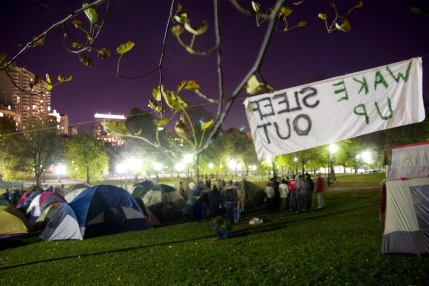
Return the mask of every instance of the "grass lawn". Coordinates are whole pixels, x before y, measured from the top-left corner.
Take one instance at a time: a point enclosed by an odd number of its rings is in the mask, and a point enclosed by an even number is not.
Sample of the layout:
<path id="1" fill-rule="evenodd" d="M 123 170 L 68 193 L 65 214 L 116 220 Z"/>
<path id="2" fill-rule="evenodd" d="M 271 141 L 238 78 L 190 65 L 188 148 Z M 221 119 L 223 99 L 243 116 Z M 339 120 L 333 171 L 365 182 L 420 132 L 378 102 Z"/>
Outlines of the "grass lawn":
<path id="1" fill-rule="evenodd" d="M 77 241 L 46 242 L 38 238 L 37 234 L 19 238 L 0 240 L 0 285 L 7 285 L 429 285 L 429 260 L 427 256 L 419 257 L 412 255 L 380 255 L 382 228 L 378 218 L 379 202 L 378 188 L 356 191 L 329 190 L 325 196 L 326 208 L 301 214 L 289 213 L 269 213 L 264 209 L 243 212 L 242 220 L 234 228 L 230 239 L 214 240 L 214 235 L 206 221 L 180 224 L 141 231 L 128 232 Z M 264 223 L 253 227 L 247 223 L 253 217 L 263 218 Z"/>

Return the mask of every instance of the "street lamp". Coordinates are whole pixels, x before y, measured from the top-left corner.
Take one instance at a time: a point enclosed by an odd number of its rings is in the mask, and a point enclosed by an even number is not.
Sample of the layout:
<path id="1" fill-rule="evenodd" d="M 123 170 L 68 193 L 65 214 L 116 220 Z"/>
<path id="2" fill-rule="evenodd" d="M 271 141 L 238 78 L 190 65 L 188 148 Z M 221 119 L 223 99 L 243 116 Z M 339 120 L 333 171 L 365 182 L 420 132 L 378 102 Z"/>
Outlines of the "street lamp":
<path id="1" fill-rule="evenodd" d="M 116 172 L 120 174 L 120 179 L 121 187 L 122 189 L 122 174 L 126 173 L 126 166 L 123 164 L 118 164 L 116 167 Z"/>
<path id="2" fill-rule="evenodd" d="M 337 152 L 338 148 L 338 146 L 334 144 L 332 144 L 329 146 L 328 163 L 328 167 L 330 167 L 330 170 L 328 170 L 328 186 L 330 186 L 331 182 L 331 181 L 335 181 L 335 172 L 334 168 L 335 154 Z M 331 158 L 329 161 L 329 154 Z"/>
<path id="3" fill-rule="evenodd" d="M 186 156 L 185 154 L 184 161 L 185 165 L 187 165 L 188 169 L 187 174 L 187 176 L 189 179 L 190 169 L 189 163 L 191 163 L 193 159 L 193 158 L 192 154 L 187 154 Z"/>
<path id="4" fill-rule="evenodd" d="M 56 166 L 55 170 L 58 176 L 58 180 L 61 184 L 61 175 L 62 175 L 66 174 L 66 170 L 64 165 L 62 165 L 58 164 L 60 165 Z"/>
<path id="5" fill-rule="evenodd" d="M 180 173 L 185 169 L 185 165 L 181 163 L 177 163 L 175 166 L 175 169 L 178 173 L 178 177 L 180 177 Z"/>
<path id="6" fill-rule="evenodd" d="M 229 162 L 229 166 L 228 164 L 229 168 L 233 171 L 232 172 L 231 178 L 233 178 L 234 174 L 234 169 L 236 169 L 237 165 L 236 161 L 232 160 Z"/>

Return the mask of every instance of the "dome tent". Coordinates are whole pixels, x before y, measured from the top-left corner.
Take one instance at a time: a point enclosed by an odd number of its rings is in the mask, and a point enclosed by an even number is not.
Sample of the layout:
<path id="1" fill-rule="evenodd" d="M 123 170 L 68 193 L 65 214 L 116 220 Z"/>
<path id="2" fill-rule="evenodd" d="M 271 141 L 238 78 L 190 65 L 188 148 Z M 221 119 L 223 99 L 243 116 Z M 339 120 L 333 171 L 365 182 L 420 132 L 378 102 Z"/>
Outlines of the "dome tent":
<path id="1" fill-rule="evenodd" d="M 134 230 L 147 229 L 151 227 L 147 219 L 138 204 L 128 191 L 122 188 L 110 185 L 101 185 L 88 188 L 81 193 L 69 204 L 76 215 L 81 231 L 83 238 L 99 236 L 112 233 Z"/>

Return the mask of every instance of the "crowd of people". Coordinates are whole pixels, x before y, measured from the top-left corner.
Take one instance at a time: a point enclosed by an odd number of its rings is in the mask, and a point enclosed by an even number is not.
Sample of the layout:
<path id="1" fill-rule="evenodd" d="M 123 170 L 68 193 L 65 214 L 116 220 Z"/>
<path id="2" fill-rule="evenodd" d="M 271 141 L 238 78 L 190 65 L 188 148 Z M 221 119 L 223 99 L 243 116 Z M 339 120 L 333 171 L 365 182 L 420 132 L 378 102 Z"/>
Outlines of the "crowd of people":
<path id="1" fill-rule="evenodd" d="M 224 217 L 233 225 L 237 223 L 240 219 L 240 213 L 244 210 L 245 192 L 241 185 L 238 181 L 229 181 L 219 180 L 214 184 L 208 179 L 205 183 L 201 181 L 196 186 L 193 182 L 189 183 L 188 188 L 184 187 L 182 182 L 179 183 L 178 192 L 181 194 L 185 201 L 185 205 L 181 210 L 182 216 L 189 221 L 192 221 L 200 219 L 212 219 L 218 217 Z"/>
<path id="2" fill-rule="evenodd" d="M 323 208 L 324 206 L 323 191 L 324 193 L 325 183 L 323 178 L 319 173 L 315 181 L 313 180 L 311 174 L 305 173 L 306 174 L 297 176 L 293 175 L 292 178 L 287 177 L 283 179 L 276 177 L 271 178 L 266 185 L 266 201 L 269 212 L 283 211 L 290 210 L 288 211 L 299 213 L 304 213 L 313 207 L 312 196 L 315 191 L 317 194 L 317 208 Z"/>

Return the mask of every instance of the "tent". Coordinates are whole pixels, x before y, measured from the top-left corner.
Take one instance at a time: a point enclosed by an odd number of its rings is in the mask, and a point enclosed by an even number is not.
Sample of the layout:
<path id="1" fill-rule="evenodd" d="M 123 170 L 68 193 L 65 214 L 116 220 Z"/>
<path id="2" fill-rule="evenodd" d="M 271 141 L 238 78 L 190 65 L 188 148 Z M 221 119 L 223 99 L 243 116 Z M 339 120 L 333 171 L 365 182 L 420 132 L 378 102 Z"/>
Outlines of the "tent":
<path id="1" fill-rule="evenodd" d="M 175 208 L 180 209 L 185 203 L 183 198 L 174 187 L 164 184 L 159 184 L 152 180 L 145 180 L 145 181 L 135 184 L 131 194 L 135 197 L 141 197 L 145 205 L 149 207 L 155 205 L 159 203 L 166 205 L 172 203 Z"/>
<path id="2" fill-rule="evenodd" d="M 162 223 L 166 223 L 174 220 L 177 218 L 179 210 L 184 206 L 185 202 L 184 198 L 182 197 L 174 187 L 164 184 L 159 184 L 152 180 L 146 180 L 136 184 L 132 190 L 133 197 L 140 197 L 143 201 L 144 204 L 153 215 Z"/>
<path id="3" fill-rule="evenodd" d="M 407 253 L 420 255 L 429 253 L 429 146 L 429 142 L 414 144 L 399 146 L 392 148 L 392 156 L 391 165 L 388 172 L 388 176 L 382 187 L 380 209 L 380 217 L 384 216 L 384 228 L 381 251 L 383 254 L 390 253 Z"/>
<path id="4" fill-rule="evenodd" d="M 150 224 L 135 200 L 125 189 L 110 185 L 101 185 L 88 188 L 82 192 L 69 204 L 75 213 L 83 236 L 85 238 L 98 236 L 117 232 L 144 229 L 150 228 Z"/>
<path id="5" fill-rule="evenodd" d="M 266 197 L 266 193 L 265 192 L 262 188 L 255 184 L 247 180 L 243 179 L 242 184 L 242 186 L 245 192 L 245 209 L 249 209 L 260 206 L 264 203 L 264 198 Z"/>
<path id="6" fill-rule="evenodd" d="M 45 208 L 44 215 L 46 212 L 46 217 L 48 221 L 44 229 L 39 237 L 49 241 L 56 240 L 81 240 L 83 239 L 77 219 L 77 218 L 72 208 L 66 203 L 56 203 L 58 204 L 53 204 L 46 209 Z"/>
<path id="7" fill-rule="evenodd" d="M 65 194 L 65 199 L 68 203 L 72 202 L 75 197 L 76 197 L 82 192 L 88 188 L 89 187 L 83 187 L 85 188 L 76 189 L 72 191 L 66 195 Z"/>
<path id="8" fill-rule="evenodd" d="M 90 187 L 92 186 L 86 183 L 77 183 L 79 184 L 74 184 L 69 186 L 64 189 L 64 193 L 67 194 L 68 194 L 74 191 L 74 190 L 81 189 L 85 189 Z"/>
<path id="9" fill-rule="evenodd" d="M 29 206 L 26 211 L 27 215 L 28 215 L 32 217 L 39 217 L 42 211 L 48 206 L 53 203 L 60 202 L 66 202 L 66 201 L 62 195 L 58 193 L 50 192 L 45 192 L 36 196 L 31 202 Z"/>
<path id="10" fill-rule="evenodd" d="M 0 198 L 0 238 L 4 238 L 12 236 L 23 235 L 28 233 L 28 223 L 26 218 L 23 213 L 18 210 L 12 205 L 2 198 Z"/>

